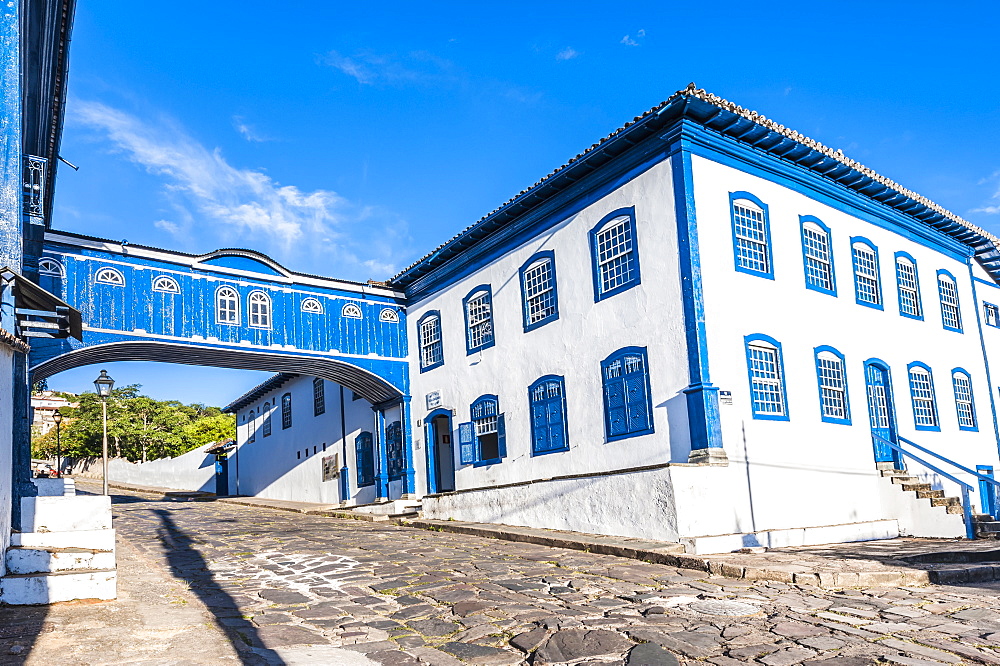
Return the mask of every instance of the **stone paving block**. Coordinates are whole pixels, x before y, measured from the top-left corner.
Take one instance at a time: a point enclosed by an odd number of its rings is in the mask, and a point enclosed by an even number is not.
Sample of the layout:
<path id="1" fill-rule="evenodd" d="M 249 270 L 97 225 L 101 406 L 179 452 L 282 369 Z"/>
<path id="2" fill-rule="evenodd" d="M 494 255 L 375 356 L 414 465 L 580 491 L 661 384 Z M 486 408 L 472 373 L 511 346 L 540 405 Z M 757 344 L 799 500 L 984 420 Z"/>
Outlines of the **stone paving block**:
<path id="1" fill-rule="evenodd" d="M 483 666 L 507 666 L 521 663 L 523 659 L 522 653 L 509 651 L 487 646 L 483 646 L 472 643 L 464 643 L 450 642 L 442 645 L 439 649 L 456 657 L 465 662 Z"/>
<path id="2" fill-rule="evenodd" d="M 780 646 L 773 644 L 756 644 L 728 650 L 727 653 L 729 657 L 735 658 L 747 662 L 781 650 Z"/>
<path id="3" fill-rule="evenodd" d="M 775 634 L 786 637 L 796 639 L 829 634 L 828 630 L 822 629 L 816 626 L 797 622 L 786 621 L 777 623 L 771 630 Z"/>
<path id="4" fill-rule="evenodd" d="M 993 665 L 1000 665 L 1000 655 L 993 653 L 988 653 L 983 650 L 968 646 L 956 641 L 937 640 L 924 638 L 916 638 L 920 643 L 958 654 L 963 657 L 979 663 Z"/>
<path id="5" fill-rule="evenodd" d="M 539 646 L 543 640 L 547 637 L 548 633 L 546 629 L 539 627 L 517 635 L 510 639 L 509 643 L 514 647 L 524 652 L 529 653 Z"/>
<path id="6" fill-rule="evenodd" d="M 625 666 L 679 666 L 679 662 L 675 656 L 661 647 L 651 643 L 646 643 L 635 646 L 631 649 L 626 656 L 625 661 Z"/>
<path id="7" fill-rule="evenodd" d="M 416 648 L 411 648 L 406 651 L 419 659 L 420 663 L 432 666 L 463 666 L 463 663 L 451 655 L 436 649 L 427 647 L 420 647 Z"/>
<path id="8" fill-rule="evenodd" d="M 893 639 L 885 639 L 881 644 L 904 653 L 908 656 L 915 655 L 919 657 L 947 663 L 961 663 L 962 659 L 951 653 L 914 643 L 910 643 Z"/>
<path id="9" fill-rule="evenodd" d="M 558 631 L 543 642 L 536 651 L 533 660 L 533 664 L 554 664 L 576 660 L 588 657 L 596 657 L 610 655 L 618 657 L 632 647 L 633 643 L 617 632 L 602 630 L 569 629 Z"/>
<path id="10" fill-rule="evenodd" d="M 816 655 L 816 651 L 801 647 L 792 647 L 767 655 L 757 660 L 768 666 L 789 666 L 800 663 L 805 660 Z"/>
<path id="11" fill-rule="evenodd" d="M 370 652 L 389 651 L 397 650 L 397 644 L 388 640 L 378 641 L 359 643 L 342 646 L 346 649 L 366 654 Z"/>
<path id="12" fill-rule="evenodd" d="M 386 666 L 419 666 L 420 664 L 417 658 L 399 650 L 392 650 L 390 651 L 382 651 L 369 653 L 365 654 L 367 658 L 377 663 Z"/>
<path id="13" fill-rule="evenodd" d="M 807 647 L 822 651 L 839 649 L 846 645 L 845 641 L 829 636 L 816 636 L 796 640 L 796 642 Z"/>

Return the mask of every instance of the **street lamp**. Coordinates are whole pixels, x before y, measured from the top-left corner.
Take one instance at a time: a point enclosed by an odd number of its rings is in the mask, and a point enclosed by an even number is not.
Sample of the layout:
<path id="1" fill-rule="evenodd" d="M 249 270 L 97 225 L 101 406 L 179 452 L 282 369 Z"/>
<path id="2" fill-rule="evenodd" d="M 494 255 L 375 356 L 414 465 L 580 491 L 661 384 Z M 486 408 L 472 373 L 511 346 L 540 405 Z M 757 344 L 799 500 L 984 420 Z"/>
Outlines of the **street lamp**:
<path id="1" fill-rule="evenodd" d="M 94 382 L 95 387 L 98 395 L 102 401 L 103 425 L 102 457 L 103 475 L 103 495 L 108 496 L 108 449 L 107 426 L 107 399 L 110 395 L 114 385 L 114 381 L 103 368 L 100 375 Z"/>
<path id="2" fill-rule="evenodd" d="M 62 478 L 61 459 L 60 425 L 63 418 L 62 414 L 56 409 L 52 415 L 52 419 L 55 424 L 57 433 L 57 464 L 56 469 L 58 478 Z"/>

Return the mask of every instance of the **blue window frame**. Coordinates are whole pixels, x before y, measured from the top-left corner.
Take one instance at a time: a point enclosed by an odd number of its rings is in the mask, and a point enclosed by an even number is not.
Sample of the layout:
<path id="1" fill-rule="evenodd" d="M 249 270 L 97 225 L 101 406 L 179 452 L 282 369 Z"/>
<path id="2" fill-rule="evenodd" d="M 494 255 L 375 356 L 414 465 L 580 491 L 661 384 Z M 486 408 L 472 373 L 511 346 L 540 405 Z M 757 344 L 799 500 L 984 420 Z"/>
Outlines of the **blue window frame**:
<path id="1" fill-rule="evenodd" d="M 737 271 L 774 280 L 771 238 L 769 224 L 768 206 L 750 192 L 741 191 L 730 193 L 730 207 L 732 226 L 735 268 Z"/>
<path id="2" fill-rule="evenodd" d="M 943 327 L 948 330 L 962 333 L 962 324 L 957 282 L 954 276 L 946 270 L 937 270 L 937 279 Z"/>
<path id="3" fill-rule="evenodd" d="M 522 300 L 523 327 L 525 332 L 535 329 L 559 318 L 557 285 L 554 253 L 550 251 L 540 251 L 533 256 L 520 267 L 520 277 Z"/>
<path id="4" fill-rule="evenodd" d="M 402 426 L 400 421 L 395 421 L 386 426 L 386 438 L 387 470 L 389 480 L 397 480 L 401 478 L 405 467 L 403 448 Z"/>
<path id="5" fill-rule="evenodd" d="M 755 420 L 789 420 L 781 344 L 772 337 L 761 334 L 754 334 L 745 337 L 745 346 L 751 395 L 752 415 Z"/>
<path id="6" fill-rule="evenodd" d="M 470 411 L 473 437 L 472 458 L 471 462 L 476 466 L 489 465 L 499 463 L 506 457 L 505 427 L 504 416 L 499 410 L 498 396 L 494 395 L 482 395 L 470 407 Z M 463 447 L 463 463 L 468 457 Z M 459 440 L 464 445 L 465 441 Z"/>
<path id="7" fill-rule="evenodd" d="M 954 393 L 959 429 L 965 431 L 973 431 L 978 432 L 978 424 L 975 407 L 971 377 L 969 373 L 961 367 L 952 369 L 952 376 Z"/>
<path id="8" fill-rule="evenodd" d="M 898 252 L 894 254 L 897 286 L 897 291 L 900 315 L 914 319 L 923 320 L 923 314 L 916 260 L 906 252 Z"/>
<path id="9" fill-rule="evenodd" d="M 314 416 L 319 416 L 325 413 L 325 384 L 323 379 L 319 378 L 313 378 L 313 385 L 314 411 Z"/>
<path id="10" fill-rule="evenodd" d="M 356 438 L 356 451 L 357 483 L 358 487 L 361 487 L 374 485 L 375 481 L 374 449 L 373 436 L 371 432 L 363 431 Z"/>
<path id="11" fill-rule="evenodd" d="M 538 455 L 568 450 L 569 448 L 567 435 L 565 385 L 563 376 L 549 375 L 540 378 L 528 388 L 531 415 L 532 455 Z"/>
<path id="12" fill-rule="evenodd" d="M 615 352 L 601 363 L 604 402 L 606 437 L 609 442 L 646 434 L 654 432 L 647 354 L 646 347 L 626 347 Z"/>
<path id="13" fill-rule="evenodd" d="M 1000 328 L 1000 308 L 995 304 L 984 302 L 983 305 L 983 318 L 984 324 L 988 326 Z"/>
<path id="14" fill-rule="evenodd" d="M 858 304 L 881 310 L 883 309 L 883 301 L 880 276 L 878 253 L 876 246 L 870 241 L 863 237 L 851 237 L 851 241 L 856 300 Z"/>
<path id="15" fill-rule="evenodd" d="M 256 416 L 255 411 L 251 410 L 248 416 L 244 418 L 246 419 L 249 426 L 248 434 L 247 443 L 251 443 L 255 442 L 256 434 Z"/>
<path id="16" fill-rule="evenodd" d="M 285 393 L 281 399 L 281 407 L 282 429 L 289 429 L 292 425 L 292 397 L 290 393 Z"/>
<path id="17" fill-rule="evenodd" d="M 833 255 L 831 230 L 821 220 L 812 216 L 800 216 L 800 224 L 806 288 L 834 296 L 837 295 Z"/>
<path id="18" fill-rule="evenodd" d="M 814 348 L 821 412 L 821 418 L 824 422 L 850 425 L 851 421 L 845 359 L 843 354 L 833 347 L 827 346 L 822 346 Z"/>
<path id="19" fill-rule="evenodd" d="M 272 426 L 271 417 L 271 404 L 268 402 L 264 402 L 262 409 L 263 418 L 262 429 L 262 436 L 266 437 L 271 435 Z"/>
<path id="20" fill-rule="evenodd" d="M 440 366 L 444 364 L 442 330 L 440 311 L 433 310 L 425 313 L 417 322 L 417 329 L 420 359 L 420 371 L 424 372 Z"/>
<path id="21" fill-rule="evenodd" d="M 604 217 L 590 232 L 590 239 L 595 300 L 597 302 L 638 285 L 641 281 L 635 222 L 634 208 L 630 207 L 617 210 Z"/>
<path id="22" fill-rule="evenodd" d="M 912 408 L 913 410 L 915 429 L 925 431 L 940 431 L 940 426 L 931 368 L 922 362 L 914 362 L 907 365 Z"/>
<path id="23" fill-rule="evenodd" d="M 467 355 L 491 347 L 495 344 L 493 318 L 492 292 L 490 285 L 478 285 L 463 300 L 463 308 L 465 315 Z"/>

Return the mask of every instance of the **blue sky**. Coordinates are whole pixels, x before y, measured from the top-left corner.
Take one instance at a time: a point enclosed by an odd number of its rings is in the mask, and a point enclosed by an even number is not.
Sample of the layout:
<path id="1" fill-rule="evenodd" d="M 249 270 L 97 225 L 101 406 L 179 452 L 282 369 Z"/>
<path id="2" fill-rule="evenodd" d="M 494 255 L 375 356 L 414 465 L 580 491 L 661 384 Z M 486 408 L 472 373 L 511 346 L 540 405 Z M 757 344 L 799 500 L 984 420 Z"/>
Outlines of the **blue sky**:
<path id="1" fill-rule="evenodd" d="M 1000 233 L 1000 99 L 994 51 L 1000 8 L 996 3 L 865 2 L 679 3 L 413 3 L 259 2 L 255 0 L 157 3 L 79 0 L 72 42 L 69 103 L 62 154 L 81 169 L 60 168 L 53 227 L 115 239 L 200 253 L 220 247 L 251 247 L 271 255 L 290 269 L 358 280 L 385 279 L 689 81 L 827 144 L 995 233 Z M 252 373 L 130 363 L 107 367 L 123 383 L 141 382 L 156 397 L 222 404 L 264 378 Z M 83 368 L 52 378 L 52 387 L 86 389 L 97 369 Z"/>

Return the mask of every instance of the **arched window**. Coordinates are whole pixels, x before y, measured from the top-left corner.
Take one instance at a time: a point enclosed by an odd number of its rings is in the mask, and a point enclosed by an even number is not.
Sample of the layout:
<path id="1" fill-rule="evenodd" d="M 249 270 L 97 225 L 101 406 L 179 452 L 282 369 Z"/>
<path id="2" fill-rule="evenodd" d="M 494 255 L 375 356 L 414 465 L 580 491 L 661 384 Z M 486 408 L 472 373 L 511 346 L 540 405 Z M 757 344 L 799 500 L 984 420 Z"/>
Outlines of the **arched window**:
<path id="1" fill-rule="evenodd" d="M 344 305 L 342 309 L 342 316 L 348 318 L 361 319 L 363 315 L 361 310 L 359 306 L 353 303 L 349 303 Z"/>
<path id="2" fill-rule="evenodd" d="M 758 198 L 747 192 L 730 192 L 730 199 L 735 265 L 737 271 L 772 279 L 774 275 L 772 263 L 768 207 Z"/>
<path id="3" fill-rule="evenodd" d="M 846 376 L 846 367 L 844 356 L 837 350 L 831 347 L 823 346 L 815 348 L 815 357 L 821 409 L 821 417 L 824 422 L 847 424 L 851 423 Z"/>
<path id="4" fill-rule="evenodd" d="M 51 258 L 41 258 L 38 263 L 38 267 L 39 275 L 60 277 L 60 278 L 65 276 L 65 270 L 61 263 Z"/>
<path id="5" fill-rule="evenodd" d="M 442 333 L 440 316 L 438 311 L 431 311 L 424 314 L 418 322 L 417 326 L 419 339 L 420 357 L 420 370 L 423 372 L 444 364 L 443 356 Z"/>
<path id="6" fill-rule="evenodd" d="M 865 238 L 857 237 L 851 239 L 856 295 L 856 303 L 878 309 L 883 310 L 878 257 L 878 252 L 874 245 Z"/>
<path id="7" fill-rule="evenodd" d="M 971 378 L 968 372 L 961 368 L 955 368 L 952 373 L 954 392 L 959 426 L 961 430 L 972 431 L 978 431 L 978 426 L 974 402 Z"/>
<path id="8" fill-rule="evenodd" d="M 922 304 L 919 289 L 919 282 L 916 261 L 912 256 L 904 252 L 896 252 L 895 257 L 895 262 L 900 313 L 903 316 L 923 320 Z"/>
<path id="9" fill-rule="evenodd" d="M 470 354 L 493 346 L 495 341 L 494 337 L 492 300 L 491 289 L 489 285 L 480 285 L 472 290 L 463 300 L 463 308 L 465 313 L 467 353 Z"/>
<path id="10" fill-rule="evenodd" d="M 310 297 L 303 300 L 301 306 L 302 312 L 321 314 L 324 312 L 323 307 L 319 300 L 315 298 Z"/>
<path id="11" fill-rule="evenodd" d="M 617 351 L 602 362 L 601 366 L 604 402 L 606 437 L 610 441 L 654 432 L 646 348 L 628 347 Z"/>
<path id="12" fill-rule="evenodd" d="M 386 441 L 387 469 L 389 481 L 401 479 L 405 467 L 403 447 L 402 427 L 400 421 L 395 421 L 386 426 Z"/>
<path id="13" fill-rule="evenodd" d="M 265 402 L 262 407 L 263 420 L 262 427 L 262 436 L 266 437 L 271 435 L 271 406 L 269 402 Z"/>
<path id="14" fill-rule="evenodd" d="M 271 324 L 271 300 L 268 295 L 261 291 L 255 291 L 250 294 L 248 299 L 249 311 L 249 323 L 251 327 L 260 328 L 270 328 Z"/>
<path id="15" fill-rule="evenodd" d="M 931 430 L 936 431 L 940 430 L 932 373 L 931 369 L 923 363 L 915 362 L 908 365 L 908 375 L 915 426 L 917 430 Z"/>
<path id="16" fill-rule="evenodd" d="M 957 286 L 954 276 L 945 270 L 938 270 L 937 276 L 943 327 L 947 330 L 962 332 L 962 325 Z"/>
<path id="17" fill-rule="evenodd" d="M 531 415 L 532 453 L 536 455 L 569 450 L 566 420 L 566 402 L 563 377 L 551 375 L 537 379 L 528 389 Z"/>
<path id="18" fill-rule="evenodd" d="M 166 276 L 160 276 L 154 279 L 152 287 L 153 291 L 176 294 L 181 292 L 177 281 L 170 277 Z"/>
<path id="19" fill-rule="evenodd" d="M 355 439 L 356 449 L 357 483 L 358 487 L 374 485 L 375 480 L 374 450 L 372 433 L 366 431 L 360 433 Z"/>
<path id="20" fill-rule="evenodd" d="M 281 407 L 282 429 L 289 429 L 292 425 L 292 397 L 290 393 L 285 393 L 281 399 Z"/>
<path id="21" fill-rule="evenodd" d="M 119 271 L 117 269 L 104 267 L 97 271 L 95 278 L 95 282 L 105 284 L 120 286 L 124 286 L 125 282 L 123 274 Z"/>
<path id="22" fill-rule="evenodd" d="M 531 257 L 520 269 L 523 313 L 523 325 L 526 332 L 559 318 L 555 270 L 554 253 L 546 250 Z"/>
<path id="23" fill-rule="evenodd" d="M 788 420 L 787 398 L 780 342 L 766 335 L 756 334 L 745 338 L 746 352 L 750 385 L 753 418 L 763 420 Z"/>
<path id="24" fill-rule="evenodd" d="M 604 218 L 590 231 L 590 240 L 596 302 L 640 284 L 640 270 L 635 231 L 634 208 L 616 210 Z"/>
<path id="25" fill-rule="evenodd" d="M 836 296 L 836 290 L 831 235 L 830 229 L 817 218 L 810 216 L 800 216 L 802 246 L 806 288 Z"/>
<path id="26" fill-rule="evenodd" d="M 219 288 L 216 293 L 216 305 L 217 323 L 231 325 L 239 325 L 240 321 L 239 301 L 239 297 L 235 289 L 225 286 Z"/>
<path id="27" fill-rule="evenodd" d="M 477 399 L 470 407 L 471 422 L 459 426 L 460 461 L 464 464 L 486 465 L 499 463 L 506 455 L 504 415 L 499 412 L 498 398 L 494 395 L 484 395 Z"/>
<path id="28" fill-rule="evenodd" d="M 323 379 L 319 378 L 313 378 L 313 385 L 314 409 L 314 416 L 319 416 L 325 413 L 325 384 Z"/>
<path id="29" fill-rule="evenodd" d="M 248 417 L 248 434 L 247 443 L 251 443 L 255 442 L 256 430 L 256 415 L 254 411 L 250 410 Z"/>
<path id="30" fill-rule="evenodd" d="M 380 312 L 379 320 L 383 322 L 392 323 L 399 323 L 399 315 L 397 309 L 393 308 L 383 308 Z"/>

